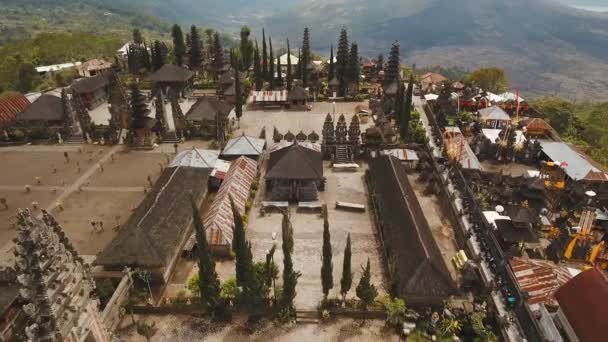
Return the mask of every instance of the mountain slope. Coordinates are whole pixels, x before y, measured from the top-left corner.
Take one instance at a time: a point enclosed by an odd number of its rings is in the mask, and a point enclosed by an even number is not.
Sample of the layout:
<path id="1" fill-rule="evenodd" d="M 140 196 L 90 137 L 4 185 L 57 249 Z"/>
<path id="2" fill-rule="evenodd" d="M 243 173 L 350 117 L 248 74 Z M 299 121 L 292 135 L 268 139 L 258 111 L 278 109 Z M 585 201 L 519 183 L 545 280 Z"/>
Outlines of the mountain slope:
<path id="1" fill-rule="evenodd" d="M 470 68 L 497 64 L 507 69 L 511 77 L 511 85 L 533 94 L 548 92 L 587 98 L 608 97 L 608 15 L 577 10 L 546 0 L 375 0 L 316 0 L 294 11 L 286 12 L 279 17 L 268 19 L 266 24 L 271 33 L 284 32 L 293 37 L 297 37 L 301 29 L 292 24 L 304 25 L 311 22 L 313 42 L 316 48 L 326 51 L 330 42 L 336 40 L 340 27 L 346 26 L 360 45 L 360 50 L 369 55 L 387 51 L 394 40 L 399 40 L 406 61 L 421 66 L 437 64 Z"/>

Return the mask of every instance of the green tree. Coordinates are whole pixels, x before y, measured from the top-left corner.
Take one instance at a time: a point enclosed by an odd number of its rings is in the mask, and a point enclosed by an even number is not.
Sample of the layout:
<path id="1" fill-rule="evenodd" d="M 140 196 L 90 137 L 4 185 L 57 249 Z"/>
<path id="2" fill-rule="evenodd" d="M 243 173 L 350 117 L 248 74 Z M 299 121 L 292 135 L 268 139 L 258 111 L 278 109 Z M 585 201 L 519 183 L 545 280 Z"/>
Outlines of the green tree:
<path id="1" fill-rule="evenodd" d="M 401 113 L 402 115 L 401 120 L 400 131 L 401 135 L 404 140 L 408 138 L 409 129 L 411 118 L 411 113 L 413 109 L 413 105 L 412 103 L 413 99 L 414 77 L 412 74 L 410 77 L 405 98 L 404 108 Z"/>
<path id="2" fill-rule="evenodd" d="M 268 65 L 268 54 L 266 42 L 265 31 L 263 27 L 262 36 L 262 41 L 263 39 L 262 46 L 262 74 L 264 75 L 264 79 L 268 81 L 269 75 L 268 77 L 269 72 Z"/>
<path id="3" fill-rule="evenodd" d="M 193 197 L 191 195 L 190 199 L 193 212 L 193 223 L 197 245 L 199 285 L 201 299 L 207 304 L 212 314 L 218 309 L 220 293 L 220 282 L 215 269 L 215 263 L 212 257 L 207 241 L 206 232 L 200 212 L 200 211 Z"/>
<path id="4" fill-rule="evenodd" d="M 270 84 L 271 90 L 274 86 L 275 80 L 275 64 L 273 50 L 271 37 L 269 37 L 269 65 L 268 76 L 267 80 Z"/>
<path id="5" fill-rule="evenodd" d="M 234 69 L 235 94 L 235 112 L 237 119 L 240 125 L 240 118 L 242 117 L 243 113 L 243 94 L 241 88 L 241 82 L 239 74 L 239 68 L 235 66 Z"/>
<path id="6" fill-rule="evenodd" d="M 219 34 L 220 33 L 216 32 L 214 34 L 214 40 L 212 49 L 213 53 L 213 61 L 212 65 L 217 77 L 217 73 L 223 68 L 224 64 L 224 53 Z"/>
<path id="7" fill-rule="evenodd" d="M 265 267 L 266 277 L 266 281 L 268 286 L 273 286 L 274 290 L 275 299 L 276 301 L 276 283 L 275 281 L 278 276 L 278 269 L 275 264 L 273 260 L 274 260 L 274 254 L 276 250 L 276 245 L 273 246 L 266 255 L 266 262 Z"/>
<path id="8" fill-rule="evenodd" d="M 282 228 L 282 248 L 284 256 L 283 281 L 282 305 L 287 317 L 291 316 L 294 309 L 294 305 L 293 302 L 296 296 L 296 291 L 297 281 L 301 274 L 293 269 L 292 253 L 294 244 L 293 237 L 293 229 L 287 213 L 283 213 Z"/>
<path id="9" fill-rule="evenodd" d="M 333 273 L 332 252 L 331 239 L 330 235 L 329 226 L 327 206 L 324 206 L 323 211 L 324 224 L 323 235 L 322 258 L 321 276 L 322 282 L 322 288 L 324 296 L 324 300 L 328 300 L 327 299 L 329 292 L 333 287 Z"/>
<path id="10" fill-rule="evenodd" d="M 373 303 L 378 294 L 378 293 L 375 287 L 371 282 L 371 272 L 370 261 L 368 257 L 366 268 L 362 267 L 363 272 L 359 283 L 356 289 L 356 293 L 357 297 L 361 300 L 362 307 L 367 311 L 367 307 Z"/>
<path id="11" fill-rule="evenodd" d="M 376 72 L 378 72 L 384 70 L 384 57 L 382 53 L 380 53 L 377 58 L 376 63 Z"/>
<path id="12" fill-rule="evenodd" d="M 353 278 L 351 266 L 351 241 L 350 234 L 349 232 L 346 245 L 344 252 L 343 267 L 341 281 L 341 291 L 340 291 L 344 301 L 347 294 L 351 288 L 352 284 L 352 278 Z"/>
<path id="13" fill-rule="evenodd" d="M 28 62 L 24 62 L 19 65 L 18 72 L 18 76 L 17 83 L 16 87 L 18 91 L 22 93 L 26 93 L 32 90 L 35 82 L 38 77 L 36 70 L 32 64 Z"/>
<path id="14" fill-rule="evenodd" d="M 240 49 L 241 61 L 242 71 L 248 71 L 252 64 L 253 52 L 253 44 L 249 38 L 251 33 L 251 29 L 246 25 L 241 28 L 240 35 Z"/>
<path id="15" fill-rule="evenodd" d="M 291 56 L 289 39 L 287 39 L 287 74 L 286 76 L 287 90 L 291 90 L 292 88 L 293 81 L 292 77 L 292 73 Z"/>
<path id="16" fill-rule="evenodd" d="M 166 65 L 166 52 L 165 54 L 166 46 L 158 40 L 154 40 L 151 56 L 152 66 L 152 70 L 155 71 L 159 70 L 165 63 Z"/>
<path id="17" fill-rule="evenodd" d="M 335 77 L 334 62 L 334 54 L 333 45 L 332 43 L 330 50 L 329 71 L 328 69 L 328 82 L 329 82 Z"/>
<path id="18" fill-rule="evenodd" d="M 254 82 L 256 91 L 261 91 L 263 87 L 264 80 L 264 76 L 262 71 L 259 48 L 256 40 L 255 44 L 254 61 L 254 71 L 253 69 L 254 77 Z"/>
<path id="19" fill-rule="evenodd" d="M 238 285 L 237 286 L 236 278 L 234 277 L 230 277 L 222 284 L 220 294 L 221 298 L 227 299 L 233 301 L 237 299 L 241 295 L 241 291 Z"/>
<path id="20" fill-rule="evenodd" d="M 172 28 L 173 47 L 174 63 L 179 66 L 182 66 L 184 62 L 184 58 L 186 54 L 186 47 L 182 30 L 179 25 L 175 24 Z"/>
<path id="21" fill-rule="evenodd" d="M 301 76 L 303 87 L 308 87 L 309 76 L 308 71 L 308 67 L 311 62 L 310 38 L 309 30 L 308 28 L 304 28 L 302 46 L 302 54 L 301 59 L 302 57 L 302 76 Z"/>
<path id="22" fill-rule="evenodd" d="M 132 37 L 134 44 L 135 44 L 139 45 L 144 43 L 144 40 L 142 35 L 139 29 L 136 28 L 133 30 Z"/>
<path id="23" fill-rule="evenodd" d="M 398 41 L 395 41 L 392 46 L 388 60 L 387 66 L 385 72 L 385 77 L 384 75 L 385 80 L 394 81 L 398 81 L 400 78 L 400 46 Z"/>
<path id="24" fill-rule="evenodd" d="M 507 77 L 504 69 L 497 67 L 491 67 L 487 68 L 482 68 L 478 70 L 473 72 L 464 78 L 466 81 L 471 82 L 484 90 L 489 91 L 495 93 L 499 93 L 505 91 L 507 84 Z"/>
<path id="25" fill-rule="evenodd" d="M 347 74 L 349 59 L 349 44 L 347 32 L 345 28 L 342 28 L 339 39 L 337 54 L 337 61 L 336 76 L 340 82 L 341 88 L 341 95 L 345 95 L 344 94 L 346 87 L 347 78 Z"/>
<path id="26" fill-rule="evenodd" d="M 398 327 L 402 325 L 405 319 L 406 306 L 404 300 L 396 297 L 392 299 L 389 295 L 385 295 L 381 301 L 387 315 L 387 322 L 389 325 Z"/>
<path id="27" fill-rule="evenodd" d="M 347 71 L 347 78 L 349 83 L 353 84 L 358 85 L 359 81 L 360 73 L 360 66 L 359 61 L 358 46 L 356 43 L 352 43 L 350 52 L 349 57 L 349 61 Z"/>
<path id="28" fill-rule="evenodd" d="M 130 86 L 130 98 L 131 120 L 131 129 L 143 129 L 145 126 L 145 119 L 149 111 L 146 101 L 145 97 L 139 88 L 136 82 L 132 82 Z"/>
<path id="29" fill-rule="evenodd" d="M 246 237 L 243 220 L 231 196 L 230 199 L 231 206 L 234 219 L 234 223 L 232 247 L 235 254 L 236 276 L 237 284 L 242 287 L 246 287 L 249 285 L 248 281 L 249 281 L 248 277 L 253 265 L 252 255 Z"/>
<path id="30" fill-rule="evenodd" d="M 298 62 L 296 68 L 296 72 L 297 78 L 301 80 L 302 74 L 302 64 L 301 51 L 302 50 L 298 49 Z"/>
<path id="31" fill-rule="evenodd" d="M 203 63 L 203 43 L 200 37 L 198 29 L 195 25 L 192 24 L 190 34 L 190 44 L 188 54 L 188 65 L 191 70 L 199 70 Z"/>

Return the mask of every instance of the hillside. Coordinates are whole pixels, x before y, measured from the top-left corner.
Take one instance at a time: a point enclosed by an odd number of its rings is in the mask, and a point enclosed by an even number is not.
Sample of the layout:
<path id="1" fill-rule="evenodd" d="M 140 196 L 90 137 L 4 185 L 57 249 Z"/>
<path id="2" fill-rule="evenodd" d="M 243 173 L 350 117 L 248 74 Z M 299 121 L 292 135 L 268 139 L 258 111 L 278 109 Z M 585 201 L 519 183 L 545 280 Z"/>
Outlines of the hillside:
<path id="1" fill-rule="evenodd" d="M 127 8 L 112 7 L 104 4 L 105 0 L 0 0 L 0 46 L 12 41 L 33 37 L 39 33 L 52 32 L 82 32 L 114 37 L 125 39 L 129 38 L 133 27 L 138 27 L 145 32 L 157 34 L 168 31 L 168 25 L 157 17 L 150 15 Z"/>

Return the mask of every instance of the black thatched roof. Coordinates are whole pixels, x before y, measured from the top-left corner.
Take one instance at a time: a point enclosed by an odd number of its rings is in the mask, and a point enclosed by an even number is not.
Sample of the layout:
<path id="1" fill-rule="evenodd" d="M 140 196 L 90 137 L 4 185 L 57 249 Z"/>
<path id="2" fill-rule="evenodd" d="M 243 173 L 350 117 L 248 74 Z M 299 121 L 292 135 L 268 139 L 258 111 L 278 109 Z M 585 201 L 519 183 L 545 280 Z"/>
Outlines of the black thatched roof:
<path id="1" fill-rule="evenodd" d="M 318 151 L 313 150 L 295 143 L 287 147 L 271 152 L 267 170 L 266 179 L 283 179 L 306 180 L 319 180 L 323 178 L 323 167 L 322 154 Z"/>
<path id="2" fill-rule="evenodd" d="M 185 235 L 191 232 L 192 209 L 189 197 L 191 193 L 197 202 L 201 201 L 207 193 L 207 184 L 211 169 L 190 167 L 175 167 L 165 169 L 154 186 L 134 212 L 115 238 L 98 256 L 93 264 L 111 267 L 121 267 L 125 266 L 154 268 L 167 266 L 174 255 L 181 248 L 180 244 L 184 239 Z"/>
<path id="3" fill-rule="evenodd" d="M 330 86 L 339 86 L 340 84 L 340 80 L 339 82 L 338 78 L 335 77 L 331 79 L 328 84 Z"/>
<path id="4" fill-rule="evenodd" d="M 538 236 L 528 227 L 514 226 L 514 222 L 510 220 L 503 219 L 499 219 L 494 222 L 498 230 L 498 234 L 503 241 L 509 243 L 518 243 L 520 242 L 535 243 L 539 241 Z"/>
<path id="5" fill-rule="evenodd" d="M 17 115 L 17 121 L 55 121 L 62 120 L 64 116 L 63 102 L 61 98 L 50 94 L 43 94 L 22 112 Z"/>
<path id="6" fill-rule="evenodd" d="M 192 106 L 185 116 L 186 121 L 199 121 L 208 120 L 212 121 L 215 120 L 218 113 L 222 115 L 227 117 L 230 113 L 234 107 L 226 102 L 213 97 L 202 97 Z"/>
<path id="7" fill-rule="evenodd" d="M 170 83 L 184 83 L 189 81 L 196 74 L 192 71 L 175 65 L 169 64 L 165 64 L 158 70 L 149 76 L 148 80 L 155 82 Z"/>
<path id="8" fill-rule="evenodd" d="M 369 169 L 374 198 L 379 213 L 383 239 L 388 256 L 389 262 L 394 262 L 397 268 L 396 273 L 399 295 L 404 298 L 409 305 L 419 306 L 432 305 L 441 305 L 442 301 L 451 295 L 457 293 L 456 285 L 451 277 L 441 253 L 406 174 L 405 169 L 397 158 L 390 156 L 383 156 L 370 161 Z"/>
<path id="9" fill-rule="evenodd" d="M 513 222 L 518 223 L 535 224 L 539 223 L 540 219 L 533 209 L 520 206 L 505 206 L 507 216 L 509 216 Z"/>
<path id="10" fill-rule="evenodd" d="M 82 78 L 75 81 L 70 87 L 78 94 L 91 93 L 97 90 L 105 87 L 109 85 L 108 77 L 104 74 L 101 74 L 91 77 Z"/>
<path id="11" fill-rule="evenodd" d="M 307 95 L 306 90 L 302 87 L 298 86 L 294 86 L 288 93 L 288 101 L 303 101 L 307 100 Z"/>

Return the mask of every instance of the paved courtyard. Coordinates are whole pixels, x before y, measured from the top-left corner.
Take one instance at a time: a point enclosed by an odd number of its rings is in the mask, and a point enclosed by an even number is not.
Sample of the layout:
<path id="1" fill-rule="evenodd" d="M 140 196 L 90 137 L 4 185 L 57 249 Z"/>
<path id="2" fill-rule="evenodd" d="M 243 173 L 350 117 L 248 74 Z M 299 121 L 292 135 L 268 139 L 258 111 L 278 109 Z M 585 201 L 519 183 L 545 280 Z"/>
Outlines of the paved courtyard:
<path id="1" fill-rule="evenodd" d="M 156 181 L 161 171 L 175 155 L 173 145 L 162 145 L 152 151 L 127 151 L 124 146 L 105 147 L 96 145 L 26 145 L 22 146 L 0 148 L 0 164 L 2 168 L 0 175 L 0 198 L 6 198 L 9 209 L 0 208 L 0 265 L 10 264 L 13 258 L 13 247 L 12 238 L 17 234 L 14 226 L 16 213 L 19 208 L 29 208 L 39 215 L 44 208 L 51 210 L 76 248 L 84 255 L 94 256 L 102 250 L 114 237 L 117 233 L 116 227 L 124 223 L 145 196 L 144 189 L 149 189 L 152 183 Z M 179 151 L 194 147 L 208 147 L 209 142 L 196 141 L 179 145 Z M 90 224 L 91 220 L 103 222 L 104 232 L 94 232 Z M 70 159 L 68 163 L 63 155 L 66 151 Z M 31 190 L 28 194 L 25 190 L 25 185 L 29 185 Z M 58 203 L 64 208 L 59 210 Z M 39 185 L 36 176 L 41 180 Z M 34 210 L 34 202 L 38 203 Z"/>

